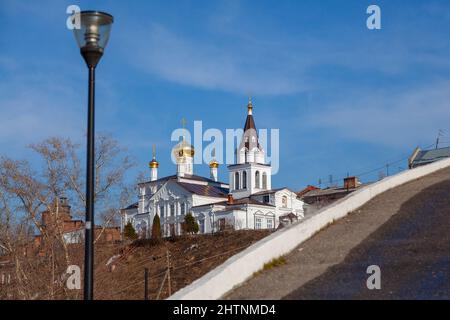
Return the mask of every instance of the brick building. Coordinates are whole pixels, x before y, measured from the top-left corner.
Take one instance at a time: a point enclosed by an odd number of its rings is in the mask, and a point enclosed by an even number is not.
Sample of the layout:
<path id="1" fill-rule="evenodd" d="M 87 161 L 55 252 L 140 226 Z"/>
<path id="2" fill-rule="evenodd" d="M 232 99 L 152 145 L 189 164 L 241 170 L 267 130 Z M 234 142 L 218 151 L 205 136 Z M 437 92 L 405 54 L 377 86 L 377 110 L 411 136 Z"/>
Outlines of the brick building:
<path id="1" fill-rule="evenodd" d="M 53 209 L 42 212 L 41 223 L 42 229 L 50 234 L 58 234 L 62 233 L 65 243 L 70 244 L 82 243 L 84 238 L 84 221 L 72 218 L 71 213 L 71 208 L 66 198 L 59 198 L 55 203 Z M 108 227 L 96 226 L 94 232 L 94 239 L 100 237 L 96 242 L 113 242 L 122 240 L 120 227 Z M 44 237 L 42 235 L 36 235 L 34 241 L 34 247 L 37 248 L 42 246 Z"/>

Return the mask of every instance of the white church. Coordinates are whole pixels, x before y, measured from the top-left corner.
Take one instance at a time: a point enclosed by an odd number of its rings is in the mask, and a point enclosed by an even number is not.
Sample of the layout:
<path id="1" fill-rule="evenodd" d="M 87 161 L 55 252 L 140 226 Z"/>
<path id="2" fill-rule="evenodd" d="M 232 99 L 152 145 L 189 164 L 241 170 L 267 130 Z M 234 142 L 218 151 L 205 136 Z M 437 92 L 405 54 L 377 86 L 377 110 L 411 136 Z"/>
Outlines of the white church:
<path id="1" fill-rule="evenodd" d="M 229 184 L 218 181 L 219 164 L 215 159 L 210 162 L 210 178 L 194 175 L 194 148 L 183 139 L 174 147 L 173 151 L 176 162 L 176 174 L 158 179 L 158 169 L 159 165 L 153 151 L 153 160 L 149 163 L 150 171 L 150 181 L 139 184 L 139 201 L 122 210 L 122 227 L 130 221 L 141 237 L 149 237 L 154 216 L 159 214 L 162 233 L 165 237 L 182 234 L 182 224 L 187 213 L 192 213 L 199 225 L 201 234 L 215 232 L 231 228 L 235 230 L 250 229 L 275 229 L 304 218 L 304 204 L 297 196 L 295 192 L 286 188 L 272 189 L 272 170 L 271 165 L 266 163 L 264 150 L 259 143 L 253 113 L 253 107 L 251 99 L 247 106 L 247 115 L 242 140 L 236 152 L 236 163 L 228 166 L 229 178 Z"/>

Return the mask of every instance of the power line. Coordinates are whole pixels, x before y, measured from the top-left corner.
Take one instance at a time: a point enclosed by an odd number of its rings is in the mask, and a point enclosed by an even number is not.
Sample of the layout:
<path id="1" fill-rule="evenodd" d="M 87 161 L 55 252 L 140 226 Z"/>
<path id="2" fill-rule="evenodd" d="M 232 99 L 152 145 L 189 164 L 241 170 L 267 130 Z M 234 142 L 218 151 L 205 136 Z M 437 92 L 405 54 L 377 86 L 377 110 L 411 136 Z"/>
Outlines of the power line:
<path id="1" fill-rule="evenodd" d="M 409 159 L 410 155 L 410 154 L 406 155 L 405 153 L 404 156 L 400 159 L 385 162 L 384 164 L 364 171 L 354 175 L 352 175 L 360 178 L 371 174 L 386 170 L 388 172 L 389 167 L 391 167 L 401 162 Z M 348 177 L 350 173 L 347 173 L 347 176 L 341 176 L 343 177 L 332 179 L 333 175 L 329 175 L 328 180 L 330 186 L 336 183 L 338 183 L 344 180 L 344 178 Z M 423 149 L 428 149 L 434 146 L 435 146 L 435 144 L 431 144 L 422 148 Z M 319 178 L 318 182 L 319 180 L 322 184 L 322 181 L 327 181 L 327 179 Z M 450 145 L 450 140 L 449 143 Z"/>

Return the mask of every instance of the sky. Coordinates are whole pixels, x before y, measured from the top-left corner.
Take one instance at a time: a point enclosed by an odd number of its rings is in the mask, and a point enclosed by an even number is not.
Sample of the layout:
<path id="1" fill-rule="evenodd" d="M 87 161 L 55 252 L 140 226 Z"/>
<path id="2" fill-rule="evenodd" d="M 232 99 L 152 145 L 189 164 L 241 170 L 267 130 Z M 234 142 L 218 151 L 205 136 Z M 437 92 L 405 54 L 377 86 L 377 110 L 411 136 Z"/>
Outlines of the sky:
<path id="1" fill-rule="evenodd" d="M 195 120 L 203 121 L 203 128 L 231 129 L 242 128 L 245 121 L 248 96 L 252 97 L 257 128 L 280 129 L 280 170 L 272 179 L 273 187 L 287 186 L 297 191 L 309 184 L 317 185 L 320 178 L 324 186 L 331 175 L 333 180 L 340 181 L 342 177 L 374 171 L 360 177 L 364 181 L 376 179 L 386 163 L 391 163 L 389 174 L 407 168 L 406 159 L 417 146 L 425 147 L 434 144 L 439 129 L 444 130 L 443 147 L 450 138 L 450 43 L 450 1 L 355 0 L 289 1 L 236 1 L 183 1 L 74 1 L 20 1 L 0 0 L 0 154 L 27 160 L 37 165 L 37 160 L 26 146 L 52 136 L 64 136 L 84 144 L 87 112 L 87 70 L 71 31 L 66 28 L 67 7 L 74 4 L 85 10 L 100 10 L 113 14 L 114 20 L 110 40 L 97 70 L 96 95 L 96 131 L 113 135 L 136 160 L 137 164 L 129 179 L 140 170 L 149 175 L 152 145 L 156 144 L 160 176 L 175 174 L 175 166 L 171 161 L 170 152 L 175 143 L 171 141 L 172 130 L 181 127 L 181 118 L 187 119 L 187 128 L 192 129 Z M 381 8 L 381 30 L 368 30 L 366 8 L 373 3 Z M 195 165 L 194 173 L 209 176 L 208 165 Z M 228 180 L 225 166 L 220 166 L 219 176 L 224 182 Z"/>

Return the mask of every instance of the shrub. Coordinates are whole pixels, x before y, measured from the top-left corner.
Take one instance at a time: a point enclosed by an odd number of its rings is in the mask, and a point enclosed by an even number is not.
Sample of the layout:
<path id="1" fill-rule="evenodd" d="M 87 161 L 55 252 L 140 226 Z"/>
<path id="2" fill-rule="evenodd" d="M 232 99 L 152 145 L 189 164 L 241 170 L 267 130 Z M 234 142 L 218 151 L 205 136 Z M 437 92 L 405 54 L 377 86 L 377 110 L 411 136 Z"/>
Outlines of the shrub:
<path id="1" fill-rule="evenodd" d="M 156 214 L 153 220 L 151 238 L 154 239 L 160 239 L 161 237 L 161 228 L 160 219 L 158 214 Z"/>
<path id="2" fill-rule="evenodd" d="M 184 231 L 189 234 L 195 234 L 199 232 L 199 226 L 195 219 L 191 213 L 189 213 L 185 216 L 184 223 Z"/>
<path id="3" fill-rule="evenodd" d="M 138 238 L 138 236 L 131 222 L 129 222 L 125 225 L 124 230 L 124 237 L 131 240 L 134 240 Z"/>

